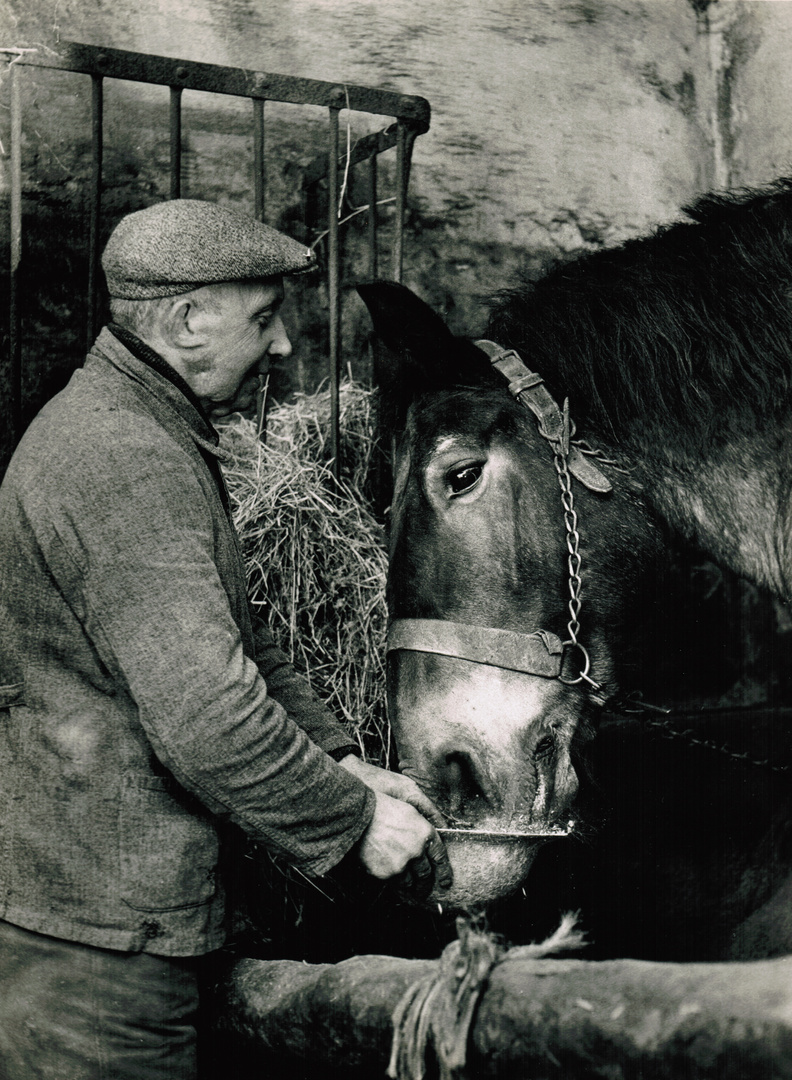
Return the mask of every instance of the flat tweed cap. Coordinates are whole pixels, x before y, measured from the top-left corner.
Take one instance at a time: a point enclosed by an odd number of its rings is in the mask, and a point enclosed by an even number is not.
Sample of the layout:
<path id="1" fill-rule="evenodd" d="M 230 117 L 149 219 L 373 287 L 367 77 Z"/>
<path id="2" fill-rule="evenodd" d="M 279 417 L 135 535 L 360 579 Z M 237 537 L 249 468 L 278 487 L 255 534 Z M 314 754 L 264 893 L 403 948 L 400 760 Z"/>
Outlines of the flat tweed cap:
<path id="1" fill-rule="evenodd" d="M 153 205 L 124 217 L 111 234 L 102 257 L 102 263 L 111 297 L 123 299 L 150 299 L 181 294 L 207 284 L 246 279 L 257 279 L 302 273 L 316 266 L 315 254 L 304 245 L 253 218 L 206 201 L 179 199 Z"/>

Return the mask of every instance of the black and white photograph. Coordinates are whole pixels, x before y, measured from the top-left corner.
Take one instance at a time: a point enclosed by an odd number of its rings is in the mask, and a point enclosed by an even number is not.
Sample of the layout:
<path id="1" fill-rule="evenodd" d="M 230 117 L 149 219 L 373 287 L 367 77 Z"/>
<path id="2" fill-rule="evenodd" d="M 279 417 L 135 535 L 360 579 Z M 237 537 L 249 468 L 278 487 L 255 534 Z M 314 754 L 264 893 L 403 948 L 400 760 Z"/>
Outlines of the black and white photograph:
<path id="1" fill-rule="evenodd" d="M 0 2 L 0 1080 L 792 1080 L 792 391 L 792 0 L 17 0 Z"/>

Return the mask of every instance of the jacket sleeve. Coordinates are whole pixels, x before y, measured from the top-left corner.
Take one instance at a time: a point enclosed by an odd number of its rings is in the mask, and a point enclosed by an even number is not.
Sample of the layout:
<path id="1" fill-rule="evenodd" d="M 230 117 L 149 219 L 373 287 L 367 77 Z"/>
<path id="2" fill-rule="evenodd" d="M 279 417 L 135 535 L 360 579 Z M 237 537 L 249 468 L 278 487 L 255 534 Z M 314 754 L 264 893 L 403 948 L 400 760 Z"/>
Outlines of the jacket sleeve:
<path id="1" fill-rule="evenodd" d="M 259 670 L 271 694 L 285 709 L 287 713 L 308 735 L 318 746 L 338 760 L 346 753 L 360 754 L 360 748 L 314 692 L 305 678 L 295 670 L 285 653 L 276 645 L 273 636 L 263 620 L 251 610 L 251 617 L 256 647 L 256 659 Z"/>
<path id="2" fill-rule="evenodd" d="M 284 853 L 307 874 L 322 874 L 336 864 L 362 835 L 373 814 L 374 794 L 318 748 L 272 696 L 255 663 L 247 657 L 215 561 L 212 517 L 195 466 L 185 451 L 164 446 L 138 418 L 118 413 L 114 430 L 93 451 L 82 453 L 83 478 L 71 484 L 54 523 L 49 562 L 57 577 L 59 563 L 70 567 L 62 574 L 69 601 L 114 681 L 134 700 L 146 736 L 160 761 L 215 814 L 232 821 L 257 840 Z M 270 667 L 275 684 L 284 684 L 277 662 Z"/>

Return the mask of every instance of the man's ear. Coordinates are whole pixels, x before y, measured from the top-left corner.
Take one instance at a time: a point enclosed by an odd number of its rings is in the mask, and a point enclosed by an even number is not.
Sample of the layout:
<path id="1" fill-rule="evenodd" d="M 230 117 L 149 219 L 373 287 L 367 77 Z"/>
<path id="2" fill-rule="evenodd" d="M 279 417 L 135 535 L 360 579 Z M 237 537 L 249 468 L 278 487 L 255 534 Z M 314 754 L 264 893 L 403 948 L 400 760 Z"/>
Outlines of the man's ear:
<path id="1" fill-rule="evenodd" d="M 160 320 L 160 332 L 169 345 L 182 349 L 190 349 L 201 347 L 207 343 L 207 312 L 196 304 L 192 294 L 183 294 L 172 298 L 163 308 Z"/>

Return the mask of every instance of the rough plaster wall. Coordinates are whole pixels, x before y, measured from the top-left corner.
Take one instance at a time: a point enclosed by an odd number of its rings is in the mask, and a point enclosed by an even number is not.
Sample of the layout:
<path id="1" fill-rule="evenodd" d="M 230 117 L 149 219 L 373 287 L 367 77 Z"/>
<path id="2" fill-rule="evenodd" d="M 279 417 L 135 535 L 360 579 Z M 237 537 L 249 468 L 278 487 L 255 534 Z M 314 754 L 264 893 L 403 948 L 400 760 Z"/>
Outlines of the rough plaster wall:
<path id="1" fill-rule="evenodd" d="M 432 292 L 460 323 L 476 317 L 475 298 L 502 284 L 528 251 L 534 257 L 616 242 L 675 216 L 682 201 L 726 175 L 714 164 L 719 118 L 712 104 L 719 91 L 712 74 L 713 49 L 707 23 L 718 18 L 750 24 L 754 52 L 761 41 L 764 65 L 743 63 L 740 86 L 732 90 L 734 107 L 748 113 L 763 91 L 761 80 L 774 87 L 782 116 L 789 112 L 780 87 L 789 78 L 777 37 L 792 26 L 789 2 L 696 4 L 686 0 L 498 0 L 396 0 L 388 4 L 368 0 L 141 0 L 121 5 L 104 0 L 10 0 L 1 28 L 7 41 L 49 41 L 54 27 L 66 38 L 205 61 L 388 87 L 429 97 L 433 110 L 432 129 L 416 146 L 413 191 L 420 234 L 408 252 L 408 277 Z M 189 134 L 188 183 L 209 197 L 246 198 L 250 180 L 218 146 L 217 128 L 244 142 L 244 116 L 227 102 L 194 95 L 187 104 L 204 115 Z M 777 121 L 777 152 L 765 171 L 740 165 L 740 178 L 766 180 L 784 154 L 783 122 Z M 754 125 L 754 141 L 762 144 L 761 123 Z"/>
<path id="2" fill-rule="evenodd" d="M 732 21 L 725 35 L 724 69 L 729 71 L 729 95 L 725 95 L 723 125 L 728 133 L 729 151 L 729 184 L 753 183 L 764 177 L 792 174 L 792 5 L 786 1 L 751 0 L 741 5 L 740 17 Z"/>
<path id="3" fill-rule="evenodd" d="M 792 25 L 791 0 L 390 0 L 128 0 L 7 0 L 0 8 L 0 44 L 48 44 L 61 37 L 197 60 L 380 86 L 427 96 L 433 108 L 432 128 L 416 142 L 405 279 L 448 315 L 455 330 L 475 332 L 485 316 L 484 300 L 520 267 L 540 268 L 550 257 L 617 242 L 677 216 L 680 205 L 708 187 L 762 182 L 787 169 L 792 143 L 789 48 Z M 106 91 L 106 208 L 111 216 L 167 193 L 167 137 L 162 126 L 167 93 L 161 88 L 129 88 L 109 80 Z M 30 187 L 78 205 L 87 168 L 88 130 L 84 78 L 31 73 L 26 115 L 26 168 Z M 184 193 L 252 206 L 249 106 L 220 97 L 187 93 L 185 97 Z M 305 109 L 267 107 L 274 120 L 267 140 L 281 161 L 307 160 L 324 149 L 324 122 Z M 271 221 L 289 227 L 294 174 L 281 166 L 272 168 Z M 351 277 L 360 273 L 354 227 L 345 230 Z"/>

